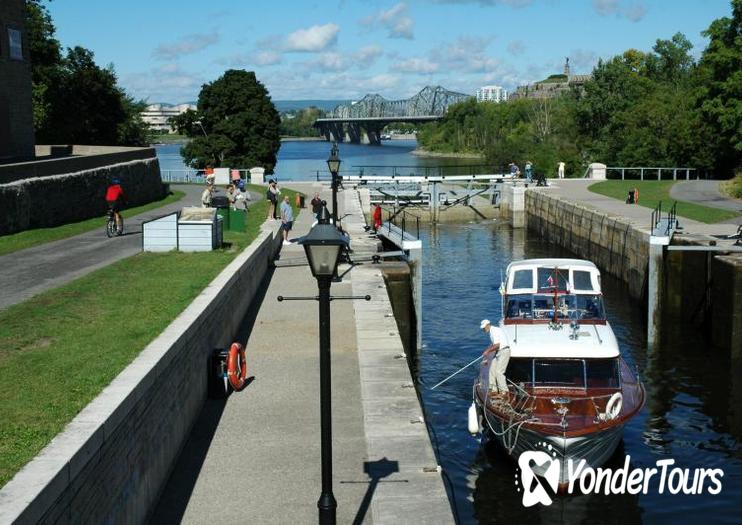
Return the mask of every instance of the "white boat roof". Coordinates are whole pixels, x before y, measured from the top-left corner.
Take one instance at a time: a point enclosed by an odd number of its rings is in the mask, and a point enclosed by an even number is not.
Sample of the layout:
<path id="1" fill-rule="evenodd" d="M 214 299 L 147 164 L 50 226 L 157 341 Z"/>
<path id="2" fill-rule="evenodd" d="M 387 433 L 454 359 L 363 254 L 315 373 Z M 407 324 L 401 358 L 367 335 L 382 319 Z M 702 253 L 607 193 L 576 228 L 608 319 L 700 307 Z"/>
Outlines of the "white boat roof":
<path id="1" fill-rule="evenodd" d="M 596 265 L 590 261 L 586 260 L 565 258 L 535 258 L 533 259 L 526 259 L 512 262 L 508 265 L 506 273 L 510 273 L 511 269 L 516 269 L 522 267 L 557 267 L 566 269 L 570 267 L 576 267 L 589 268 L 597 270 Z"/>
<path id="2" fill-rule="evenodd" d="M 555 358 L 611 358 L 618 357 L 620 353 L 617 341 L 609 324 L 584 324 L 579 326 L 577 339 L 569 339 L 572 332 L 569 323 L 565 323 L 560 330 L 553 330 L 547 323 L 529 324 L 505 324 L 501 321 L 500 325 L 506 344 L 510 346 L 512 358 L 524 357 L 529 358 L 542 358 L 546 359 Z"/>

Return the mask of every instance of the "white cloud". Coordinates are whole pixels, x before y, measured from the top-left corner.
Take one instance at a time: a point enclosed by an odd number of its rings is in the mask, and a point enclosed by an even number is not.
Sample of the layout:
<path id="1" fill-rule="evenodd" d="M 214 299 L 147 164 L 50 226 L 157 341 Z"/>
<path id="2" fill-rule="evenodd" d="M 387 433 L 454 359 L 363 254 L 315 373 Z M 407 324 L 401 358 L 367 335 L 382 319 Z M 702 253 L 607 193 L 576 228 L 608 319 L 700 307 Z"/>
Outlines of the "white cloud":
<path id="1" fill-rule="evenodd" d="M 152 102 L 161 102 L 180 103 L 196 99 L 201 87 L 206 81 L 201 74 L 185 71 L 176 64 L 169 63 L 149 70 L 123 75 L 121 81 L 126 90 L 136 98 L 144 98 Z"/>
<path id="2" fill-rule="evenodd" d="M 367 16 L 360 21 L 361 25 L 373 28 L 378 26 L 386 29 L 390 38 L 410 39 L 414 39 L 414 21 L 408 14 L 408 7 L 406 3 L 402 2 L 395 5 L 387 10 L 382 10 L 372 15 Z"/>
<path id="3" fill-rule="evenodd" d="M 152 56 L 157 59 L 166 60 L 176 59 L 183 55 L 192 54 L 197 52 L 219 41 L 219 36 L 215 33 L 208 33 L 206 34 L 191 34 L 183 37 L 172 43 L 166 44 L 161 44 L 153 51 Z"/>
<path id="4" fill-rule="evenodd" d="M 625 17 L 633 22 L 638 22 L 644 17 L 647 12 L 646 6 L 642 3 L 626 4 L 618 0 L 593 0 L 593 7 L 596 13 L 602 16 L 614 15 L 618 17 Z"/>
<path id="5" fill-rule="evenodd" d="M 533 3 L 533 0 L 433 0 L 434 3 L 445 4 L 470 4 L 475 3 L 484 6 L 506 5 L 517 8 L 525 7 Z"/>
<path id="6" fill-rule="evenodd" d="M 309 69 L 315 71 L 340 71 L 346 69 L 347 65 L 345 57 L 341 54 L 336 52 L 328 52 L 320 54 L 317 59 L 306 63 L 305 66 Z"/>
<path id="7" fill-rule="evenodd" d="M 462 36 L 452 43 L 443 46 L 435 52 L 437 56 L 441 57 L 441 61 L 447 70 L 458 71 L 468 73 L 485 73 L 497 67 L 499 63 L 498 59 L 491 58 L 487 53 L 487 49 L 493 37 Z"/>
<path id="8" fill-rule="evenodd" d="M 356 63 L 358 65 L 362 67 L 367 67 L 373 64 L 383 53 L 382 48 L 378 45 L 373 45 L 365 46 L 353 54 L 353 59 Z"/>
<path id="9" fill-rule="evenodd" d="M 282 62 L 283 55 L 278 52 L 269 50 L 267 51 L 262 51 L 255 54 L 254 59 L 255 64 L 265 66 L 278 64 Z"/>
<path id="10" fill-rule="evenodd" d="M 322 51 L 336 43 L 340 27 L 332 22 L 324 25 L 315 25 L 305 29 L 300 29 L 291 33 L 287 36 L 282 48 L 285 52 L 318 52 Z"/>
<path id="11" fill-rule="evenodd" d="M 391 69 L 403 73 L 427 74 L 436 72 L 439 68 L 439 64 L 433 62 L 424 58 L 409 58 L 409 59 L 397 62 L 391 65 Z"/>
<path id="12" fill-rule="evenodd" d="M 519 40 L 514 40 L 509 43 L 507 47 L 507 51 L 511 54 L 517 56 L 523 54 L 525 50 L 525 46 L 523 42 Z"/>

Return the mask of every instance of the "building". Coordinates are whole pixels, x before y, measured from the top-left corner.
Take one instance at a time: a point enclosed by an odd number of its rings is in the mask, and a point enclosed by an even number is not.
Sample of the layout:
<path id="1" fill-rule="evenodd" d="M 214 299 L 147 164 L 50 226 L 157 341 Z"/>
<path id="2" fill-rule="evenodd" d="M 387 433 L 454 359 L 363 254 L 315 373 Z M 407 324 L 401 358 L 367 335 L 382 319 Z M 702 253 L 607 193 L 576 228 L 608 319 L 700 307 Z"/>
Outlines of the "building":
<path id="1" fill-rule="evenodd" d="M 25 0 L 1 0 L 0 5 L 0 161 L 4 160 L 34 158 L 35 144 L 33 122 L 31 66 L 26 32 L 24 27 L 25 11 Z"/>
<path id="2" fill-rule="evenodd" d="M 515 92 L 511 94 L 510 99 L 527 98 L 536 99 L 553 98 L 569 91 L 574 88 L 580 89 L 587 81 L 591 80 L 592 75 L 572 75 L 569 64 L 569 58 L 567 58 L 565 64 L 563 73 L 551 75 L 547 78 L 539 82 L 523 86 L 518 86 Z"/>
<path id="3" fill-rule="evenodd" d="M 478 102 L 490 101 L 497 102 L 501 102 L 507 100 L 508 96 L 508 92 L 500 86 L 490 85 L 488 86 L 484 86 L 480 88 L 476 91 L 476 98 Z"/>
<path id="4" fill-rule="evenodd" d="M 196 111 L 196 105 L 190 103 L 186 103 L 175 105 L 160 103 L 149 105 L 141 114 L 142 120 L 149 125 L 152 130 L 163 133 L 174 133 L 175 131 L 171 125 L 169 119 L 185 112 L 189 109 Z"/>

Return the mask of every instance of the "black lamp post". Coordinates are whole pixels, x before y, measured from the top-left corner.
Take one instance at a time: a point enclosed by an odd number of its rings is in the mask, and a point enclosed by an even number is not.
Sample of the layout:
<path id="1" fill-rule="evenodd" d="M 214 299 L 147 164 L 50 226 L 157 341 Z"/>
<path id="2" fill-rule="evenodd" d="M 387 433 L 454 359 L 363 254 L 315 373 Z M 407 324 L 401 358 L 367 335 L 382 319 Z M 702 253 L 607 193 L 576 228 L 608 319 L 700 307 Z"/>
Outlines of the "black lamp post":
<path id="1" fill-rule="evenodd" d="M 322 491 L 317 504 L 319 511 L 319 523 L 323 525 L 335 524 L 337 503 L 332 492 L 332 432 L 331 409 L 331 370 L 330 347 L 330 288 L 332 279 L 336 271 L 342 249 L 348 245 L 347 237 L 341 234 L 336 227 L 321 219 L 300 242 L 304 247 L 311 271 L 318 283 L 319 294 L 320 382 L 321 426 Z M 323 217 L 328 215 L 325 207 Z"/>
<path id="2" fill-rule="evenodd" d="M 337 203 L 338 175 L 341 162 L 342 162 L 338 155 L 338 148 L 337 143 L 333 143 L 330 156 L 327 160 L 327 164 L 332 176 L 332 214 L 333 222 L 337 228 L 338 226 Z"/>

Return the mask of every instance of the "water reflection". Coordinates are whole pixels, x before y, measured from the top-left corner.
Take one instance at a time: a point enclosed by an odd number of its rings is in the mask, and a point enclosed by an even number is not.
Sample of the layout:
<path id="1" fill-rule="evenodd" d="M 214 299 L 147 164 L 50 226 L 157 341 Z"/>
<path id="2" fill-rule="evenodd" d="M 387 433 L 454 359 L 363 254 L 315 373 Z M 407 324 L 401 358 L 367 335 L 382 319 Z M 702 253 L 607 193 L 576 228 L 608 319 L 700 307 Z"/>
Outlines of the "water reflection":
<path id="1" fill-rule="evenodd" d="M 673 458 L 680 468 L 723 468 L 723 490 L 718 496 L 658 494 L 655 485 L 648 495 L 599 495 L 559 496 L 551 506 L 524 509 L 514 483 L 516 470 L 514 462 L 496 445 L 481 446 L 466 431 L 466 411 L 471 401 L 471 388 L 476 369 L 461 374 L 434 391 L 427 389 L 479 355 L 488 341 L 477 328 L 480 319 L 500 320 L 500 275 L 513 258 L 572 256 L 500 221 L 484 224 L 442 225 L 420 233 L 425 246 L 423 339 L 425 346 L 418 363 L 421 392 L 427 417 L 434 430 L 440 461 L 451 483 L 455 505 L 461 523 L 491 523 L 509 521 L 535 523 L 584 523 L 695 522 L 713 518 L 713 522 L 738 522 L 742 491 L 742 453 L 738 444 L 742 436 L 742 363 L 733 361 L 721 350 L 712 348 L 691 326 L 672 326 L 662 347 L 648 355 L 644 345 L 645 328 L 641 306 L 629 299 L 622 284 L 605 275 L 603 281 L 608 315 L 626 362 L 638 369 L 647 389 L 647 403 L 643 410 L 625 426 L 623 443 L 608 466 L 621 467 L 626 453 L 632 457 L 632 467 L 653 467 L 658 459 Z"/>

